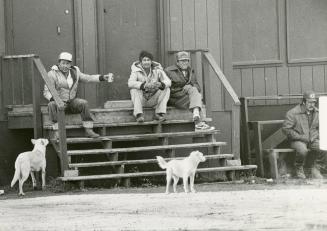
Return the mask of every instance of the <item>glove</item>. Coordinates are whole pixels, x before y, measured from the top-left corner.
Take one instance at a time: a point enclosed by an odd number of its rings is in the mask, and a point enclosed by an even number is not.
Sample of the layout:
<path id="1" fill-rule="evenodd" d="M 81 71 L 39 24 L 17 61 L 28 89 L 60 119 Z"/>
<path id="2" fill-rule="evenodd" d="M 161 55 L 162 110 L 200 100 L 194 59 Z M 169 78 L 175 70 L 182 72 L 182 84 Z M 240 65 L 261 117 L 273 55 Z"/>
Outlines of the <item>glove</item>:
<path id="1" fill-rule="evenodd" d="M 183 91 L 184 94 L 187 94 L 188 92 L 192 87 L 190 84 L 188 84 L 184 86 L 182 91 Z"/>

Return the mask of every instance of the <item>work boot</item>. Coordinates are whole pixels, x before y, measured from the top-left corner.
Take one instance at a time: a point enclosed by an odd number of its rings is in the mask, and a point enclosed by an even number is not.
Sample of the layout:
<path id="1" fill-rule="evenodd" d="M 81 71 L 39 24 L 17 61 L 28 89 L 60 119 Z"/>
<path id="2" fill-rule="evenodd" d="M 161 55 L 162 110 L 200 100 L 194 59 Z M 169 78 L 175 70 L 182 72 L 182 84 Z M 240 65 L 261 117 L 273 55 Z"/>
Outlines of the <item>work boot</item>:
<path id="1" fill-rule="evenodd" d="M 313 179 L 323 179 L 322 173 L 321 175 L 319 168 L 318 170 L 318 168 L 314 166 L 315 167 L 312 167 L 311 171 L 311 175 Z"/>
<path id="2" fill-rule="evenodd" d="M 162 122 L 166 120 L 165 115 L 164 113 L 157 113 L 157 115 L 156 113 L 154 117 L 156 121 L 157 120 L 160 122 Z"/>
<path id="3" fill-rule="evenodd" d="M 137 113 L 136 120 L 138 123 L 143 123 L 144 121 L 143 113 L 139 113 L 138 115 Z"/>
<path id="4" fill-rule="evenodd" d="M 98 138 L 100 135 L 94 132 L 92 128 L 85 128 L 85 133 L 87 137 L 92 138 Z"/>
<path id="5" fill-rule="evenodd" d="M 98 138 L 100 135 L 94 132 L 93 129 L 93 121 L 83 121 L 83 126 L 85 130 L 85 135 L 90 138 Z"/>
<path id="6" fill-rule="evenodd" d="M 304 173 L 303 166 L 296 166 L 296 177 L 299 179 L 306 179 L 306 177 Z"/>

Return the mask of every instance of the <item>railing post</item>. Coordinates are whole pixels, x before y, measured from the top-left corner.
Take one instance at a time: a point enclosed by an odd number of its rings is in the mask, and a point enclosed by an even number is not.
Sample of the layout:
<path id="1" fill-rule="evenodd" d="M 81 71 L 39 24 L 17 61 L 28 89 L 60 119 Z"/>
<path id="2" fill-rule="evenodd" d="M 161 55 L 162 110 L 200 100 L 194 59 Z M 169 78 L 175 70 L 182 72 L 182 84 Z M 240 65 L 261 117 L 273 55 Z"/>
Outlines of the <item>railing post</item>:
<path id="1" fill-rule="evenodd" d="M 241 158 L 245 165 L 246 164 L 251 164 L 251 160 L 250 141 L 249 134 L 248 115 L 248 102 L 247 98 L 243 97 L 240 97 L 241 107 L 241 126 L 240 124 L 241 130 L 241 150 L 242 154 Z"/>
<path id="2" fill-rule="evenodd" d="M 65 119 L 65 115 L 64 108 L 59 108 L 58 113 L 58 121 L 59 139 L 59 149 L 60 153 L 61 169 L 61 175 L 64 176 L 65 169 L 66 170 L 68 170 L 68 165 L 67 146 L 66 138 Z"/>
<path id="3" fill-rule="evenodd" d="M 42 132 L 43 130 L 41 109 L 40 102 L 40 78 L 34 71 L 34 63 L 33 61 L 34 57 L 30 57 L 32 58 L 29 58 L 31 67 L 31 71 L 32 85 L 32 95 L 33 105 L 32 103 L 33 111 L 33 121 L 34 137 L 35 139 L 40 138 L 43 136 Z"/>
<path id="4" fill-rule="evenodd" d="M 232 135 L 232 153 L 234 154 L 234 158 L 236 159 L 240 159 L 240 105 L 236 105 L 235 103 L 232 107 L 232 117 L 231 121 Z"/>
<path id="5" fill-rule="evenodd" d="M 203 71 L 202 69 L 203 75 L 203 94 L 206 107 L 206 116 L 208 117 L 212 117 L 212 113 L 211 94 L 211 88 L 210 71 L 210 67 L 207 60 L 206 59 L 202 57 L 202 65 Z"/>

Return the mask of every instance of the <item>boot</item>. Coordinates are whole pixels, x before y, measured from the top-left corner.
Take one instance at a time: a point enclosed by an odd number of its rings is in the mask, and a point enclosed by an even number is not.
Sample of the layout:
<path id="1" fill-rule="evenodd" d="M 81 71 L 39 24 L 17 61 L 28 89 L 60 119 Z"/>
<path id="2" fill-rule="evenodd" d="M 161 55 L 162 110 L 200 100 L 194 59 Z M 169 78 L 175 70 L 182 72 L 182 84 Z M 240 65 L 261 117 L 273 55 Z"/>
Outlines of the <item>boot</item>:
<path id="1" fill-rule="evenodd" d="M 94 132 L 92 128 L 85 128 L 85 133 L 87 137 L 92 138 L 98 138 L 100 135 Z"/>
<path id="2" fill-rule="evenodd" d="M 312 167 L 311 171 L 311 175 L 313 179 L 323 179 L 323 177 L 321 173 L 320 172 L 319 167 L 318 169 L 315 165 L 314 167 Z"/>
<path id="3" fill-rule="evenodd" d="M 296 166 L 296 177 L 299 179 L 306 179 L 306 177 L 304 173 L 303 166 Z"/>
<path id="4" fill-rule="evenodd" d="M 100 135 L 94 132 L 93 129 L 93 121 L 83 121 L 83 126 L 85 130 L 85 135 L 90 138 L 98 138 Z"/>

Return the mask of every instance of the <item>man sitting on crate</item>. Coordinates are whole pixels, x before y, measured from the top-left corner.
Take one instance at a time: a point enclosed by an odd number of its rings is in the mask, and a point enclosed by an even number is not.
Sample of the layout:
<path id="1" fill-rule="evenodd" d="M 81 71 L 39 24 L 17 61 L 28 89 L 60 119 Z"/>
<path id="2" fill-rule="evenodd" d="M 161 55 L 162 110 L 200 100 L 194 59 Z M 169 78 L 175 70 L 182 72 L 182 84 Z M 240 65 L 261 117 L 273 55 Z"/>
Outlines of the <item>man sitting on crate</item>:
<path id="1" fill-rule="evenodd" d="M 86 136 L 92 138 L 96 138 L 100 136 L 93 131 L 93 119 L 90 113 L 88 102 L 84 99 L 76 98 L 77 91 L 79 82 L 95 82 L 104 81 L 113 82 L 113 76 L 112 72 L 107 75 L 90 75 L 82 73 L 77 66 L 72 66 L 72 54 L 65 52 L 61 52 L 58 58 L 58 64 L 53 66 L 48 73 L 49 78 L 61 98 L 65 104 L 65 112 L 77 114 L 80 113 L 85 131 Z M 53 129 L 55 132 L 55 138 L 58 139 L 58 131 L 57 114 L 58 108 L 47 86 L 45 84 L 43 94 L 46 99 L 49 100 L 48 106 L 49 116 L 50 121 L 53 122 Z"/>
<path id="2" fill-rule="evenodd" d="M 320 172 L 321 168 L 325 165 L 324 161 L 326 152 L 319 150 L 319 119 L 318 110 L 315 106 L 317 101 L 315 93 L 312 91 L 308 91 L 304 93 L 302 103 L 296 106 L 292 109 L 287 112 L 285 120 L 282 129 L 285 134 L 290 142 L 291 147 L 295 150 L 296 154 L 295 159 L 295 173 L 297 178 L 302 179 L 306 178 L 304 171 L 304 165 L 308 166 L 311 171 L 311 178 L 322 179 L 323 177 Z"/>
<path id="3" fill-rule="evenodd" d="M 176 54 L 176 64 L 173 65 L 166 68 L 165 71 L 167 75 L 172 81 L 171 88 L 170 98 L 168 104 L 172 105 L 178 108 L 189 109 L 193 114 L 193 120 L 195 124 L 195 130 L 213 130 L 214 128 L 202 121 L 202 116 L 200 115 L 202 106 L 202 96 L 200 92 L 201 90 L 196 77 L 193 70 L 190 65 L 190 53 L 185 51 L 181 51 Z"/>

